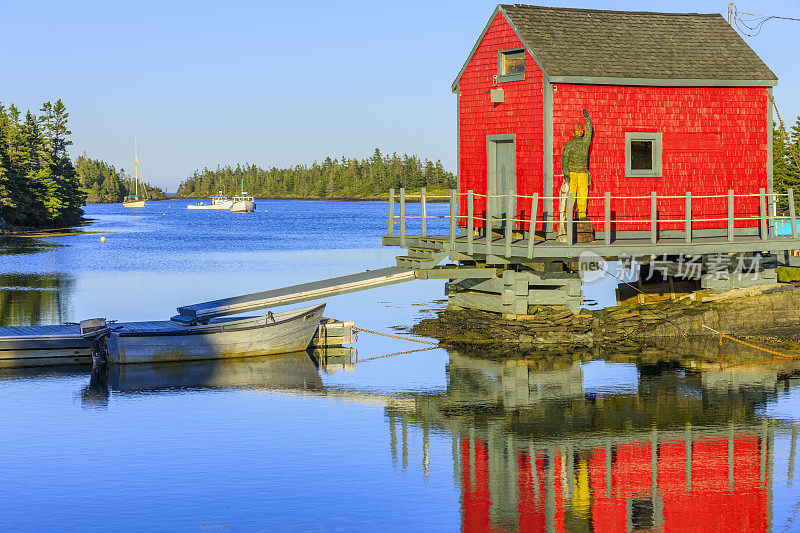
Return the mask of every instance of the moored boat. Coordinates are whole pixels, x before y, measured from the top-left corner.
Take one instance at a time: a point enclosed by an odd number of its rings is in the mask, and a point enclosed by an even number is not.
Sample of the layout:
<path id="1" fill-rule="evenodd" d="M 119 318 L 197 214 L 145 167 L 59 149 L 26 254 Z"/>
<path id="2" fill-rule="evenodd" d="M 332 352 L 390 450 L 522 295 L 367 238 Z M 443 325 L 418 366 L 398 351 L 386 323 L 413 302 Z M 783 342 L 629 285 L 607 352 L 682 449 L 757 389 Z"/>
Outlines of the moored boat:
<path id="1" fill-rule="evenodd" d="M 324 303 L 319 305 L 257 317 L 234 320 L 228 319 L 215 319 L 206 324 L 191 326 L 184 326 L 172 321 L 144 322 L 114 327 L 105 340 L 108 360 L 114 363 L 144 363 L 229 358 L 286 353 L 306 349 L 317 331 L 325 307 Z"/>
<path id="2" fill-rule="evenodd" d="M 135 155 L 134 166 L 135 170 L 134 179 L 134 188 L 135 194 L 131 195 L 125 196 L 123 200 L 123 207 L 130 208 L 146 208 L 146 198 L 140 198 L 138 194 L 139 168 L 140 163 L 139 161 L 137 141 L 135 136 L 135 147 L 134 151 Z"/>
<path id="3" fill-rule="evenodd" d="M 210 204 L 205 204 L 203 201 L 196 204 L 189 204 L 186 209 L 196 210 L 200 209 L 213 210 L 228 210 L 234 205 L 234 200 L 230 199 L 220 191 L 218 196 L 211 196 L 210 199 L 211 200 Z"/>
<path id="4" fill-rule="evenodd" d="M 235 212 L 254 212 L 256 208 L 256 205 L 253 197 L 249 196 L 236 196 L 233 198 L 233 202 L 230 208 L 230 211 Z"/>
<path id="5" fill-rule="evenodd" d="M 235 212 L 254 212 L 256 208 L 256 205 L 252 196 L 248 196 L 244 190 L 243 183 L 244 180 L 242 180 L 242 192 L 237 196 L 233 196 L 233 203 L 230 208 L 230 211 Z"/>

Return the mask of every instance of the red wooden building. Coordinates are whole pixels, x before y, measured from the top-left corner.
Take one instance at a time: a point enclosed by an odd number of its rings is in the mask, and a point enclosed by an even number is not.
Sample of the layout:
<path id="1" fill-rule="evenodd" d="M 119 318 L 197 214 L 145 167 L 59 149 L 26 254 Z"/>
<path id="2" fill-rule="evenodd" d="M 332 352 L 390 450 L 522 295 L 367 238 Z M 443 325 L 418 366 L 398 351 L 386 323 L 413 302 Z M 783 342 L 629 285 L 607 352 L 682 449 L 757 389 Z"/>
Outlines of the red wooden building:
<path id="1" fill-rule="evenodd" d="M 475 217 L 486 211 L 486 193 L 500 195 L 512 190 L 522 196 L 558 197 L 563 178 L 561 170 L 561 147 L 571 138 L 574 123 L 583 121 L 582 108 L 588 111 L 594 126 L 588 163 L 593 182 L 589 190 L 588 216 L 598 231 L 603 229 L 605 192 L 612 194 L 612 218 L 618 220 L 616 231 L 649 229 L 652 191 L 657 192 L 659 232 L 684 229 L 686 192 L 694 194 L 692 208 L 704 221 L 693 223 L 694 229 L 727 228 L 728 191 L 753 197 L 736 197 L 736 228 L 758 227 L 760 188 L 772 192 L 772 122 L 770 93 L 778 78 L 719 14 L 674 14 L 558 8 L 520 5 L 498 5 L 452 85 L 458 97 L 458 169 L 460 193 L 473 189 Z M 557 200 L 545 199 L 538 210 L 550 220 L 558 217 Z M 528 220 L 531 198 L 517 198 L 515 219 Z M 460 195 L 460 225 L 466 225 L 467 197 Z M 502 199 L 496 199 L 495 214 L 503 212 Z M 529 229 L 524 222 L 516 222 L 515 229 Z"/>

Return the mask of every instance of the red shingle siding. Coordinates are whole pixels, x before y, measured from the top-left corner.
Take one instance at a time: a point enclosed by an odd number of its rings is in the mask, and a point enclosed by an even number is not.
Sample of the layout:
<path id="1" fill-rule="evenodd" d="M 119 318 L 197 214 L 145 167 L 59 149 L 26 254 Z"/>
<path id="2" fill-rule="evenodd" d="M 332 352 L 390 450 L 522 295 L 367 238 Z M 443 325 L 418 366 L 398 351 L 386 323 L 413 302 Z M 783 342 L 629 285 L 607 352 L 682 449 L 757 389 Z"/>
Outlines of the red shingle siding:
<path id="1" fill-rule="evenodd" d="M 653 190 L 660 195 L 683 196 L 689 190 L 693 196 L 725 194 L 732 188 L 736 194 L 758 193 L 759 188 L 767 188 L 767 90 L 760 87 L 635 87 L 556 84 L 554 88 L 554 174 L 561 174 L 561 147 L 572 136 L 572 123 L 582 119 L 581 108 L 590 110 L 594 128 L 589 166 L 594 180 L 589 196 L 601 196 L 608 190 L 612 196 L 649 196 Z M 663 177 L 625 178 L 625 132 L 659 132 L 663 134 Z M 612 200 L 612 218 L 650 219 L 650 198 L 641 200 Z M 693 219 L 727 218 L 727 199 L 692 198 Z M 736 217 L 755 217 L 751 220 L 736 221 L 736 227 L 758 226 L 759 202 L 757 197 L 736 199 Z M 685 199 L 658 200 L 658 219 L 684 219 Z M 588 214 L 595 222 L 596 229 L 601 229 L 604 212 L 602 200 L 590 200 Z M 617 230 L 648 230 L 650 223 L 618 224 Z M 725 228 L 728 222 L 693 222 L 693 228 Z M 684 222 L 662 223 L 659 229 L 683 229 Z M 555 192 L 561 186 L 562 178 L 554 177 Z"/>
<path id="2" fill-rule="evenodd" d="M 499 50 L 524 47 L 502 14 L 498 14 L 484 36 L 459 82 L 460 171 L 461 193 L 470 190 L 482 195 L 486 193 L 487 151 L 486 136 L 496 134 L 516 134 L 517 160 L 517 193 L 523 195 L 542 194 L 543 140 L 542 73 L 529 54 L 525 53 L 525 79 L 521 81 L 499 83 L 498 88 L 504 89 L 504 103 L 492 104 L 488 92 L 493 86 L 493 76 L 497 74 L 497 59 Z M 521 200 L 517 208 L 519 218 L 528 218 L 530 210 L 530 200 Z M 484 196 L 475 196 L 474 207 L 476 215 L 483 216 L 486 204 Z M 461 213 L 467 214 L 467 196 L 461 196 Z M 476 226 L 483 226 L 482 221 L 476 220 Z M 462 218 L 462 226 L 466 221 Z"/>

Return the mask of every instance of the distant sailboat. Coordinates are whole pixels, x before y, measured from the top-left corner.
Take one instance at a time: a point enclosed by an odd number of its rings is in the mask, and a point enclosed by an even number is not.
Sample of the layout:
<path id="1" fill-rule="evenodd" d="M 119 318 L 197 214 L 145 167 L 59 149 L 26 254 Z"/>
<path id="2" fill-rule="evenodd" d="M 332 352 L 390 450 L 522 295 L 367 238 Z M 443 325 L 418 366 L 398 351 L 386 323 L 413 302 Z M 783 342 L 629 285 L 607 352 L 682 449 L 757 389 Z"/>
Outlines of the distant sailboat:
<path id="1" fill-rule="evenodd" d="M 135 135 L 135 163 L 134 161 L 135 173 L 134 178 L 135 194 L 124 197 L 123 202 L 123 207 L 130 208 L 144 208 L 147 200 L 144 198 L 140 199 L 138 194 L 139 168 L 140 163 L 138 153 L 137 139 Z"/>

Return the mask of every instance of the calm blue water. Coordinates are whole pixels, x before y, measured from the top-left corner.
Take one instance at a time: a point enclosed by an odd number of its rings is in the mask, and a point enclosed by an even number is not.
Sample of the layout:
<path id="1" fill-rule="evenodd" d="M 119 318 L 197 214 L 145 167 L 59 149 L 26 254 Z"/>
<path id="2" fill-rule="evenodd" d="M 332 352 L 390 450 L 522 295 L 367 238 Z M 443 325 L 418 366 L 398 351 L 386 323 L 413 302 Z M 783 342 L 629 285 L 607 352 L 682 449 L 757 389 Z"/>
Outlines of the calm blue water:
<path id="1" fill-rule="evenodd" d="M 113 367 L 103 373 L 84 367 L 0 370 L 0 531 L 165 531 L 509 531 L 643 531 L 793 531 L 800 527 L 800 492 L 794 478 L 799 390 L 792 363 L 765 363 L 753 355 L 721 360 L 699 348 L 692 358 L 649 355 L 646 361 L 615 353 L 586 352 L 564 357 L 494 361 L 440 349 L 383 357 L 424 345 L 361 334 L 352 354 L 332 354 L 326 366 L 303 354 L 214 362 Z M 127 210 L 118 205 L 87 206 L 87 216 L 96 220 L 79 235 L 42 239 L 16 239 L 0 243 L 0 321 L 3 325 L 65 322 L 96 316 L 122 320 L 166 319 L 181 305 L 386 266 L 399 251 L 379 247 L 386 224 L 385 204 L 259 201 L 256 214 L 186 210 L 187 201 L 152 202 L 146 210 Z M 443 305 L 442 281 L 415 282 L 327 299 L 327 316 L 356 321 L 361 328 L 397 333 Z M 429 206 L 429 214 L 446 213 L 447 204 Z"/>

